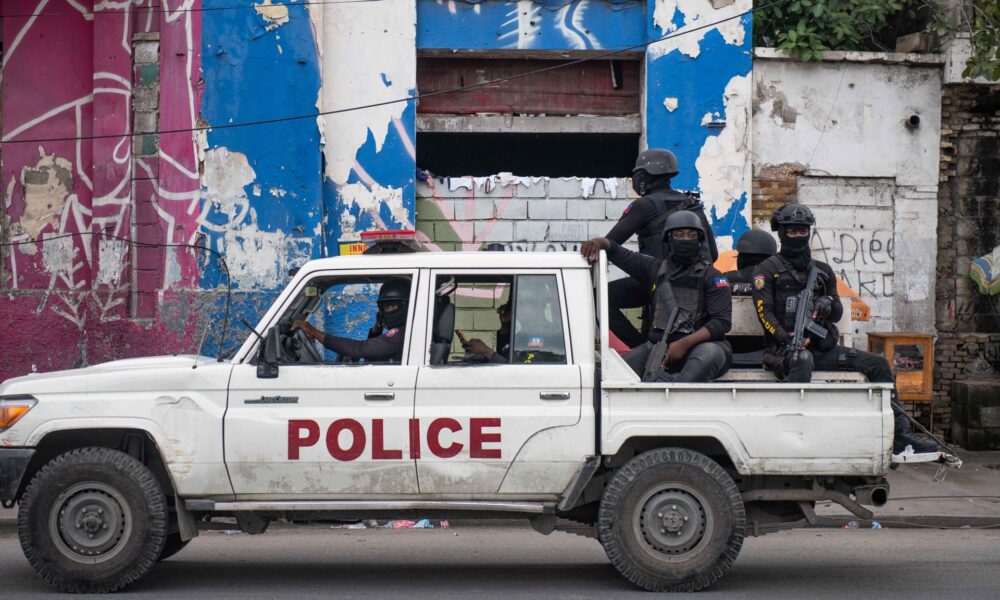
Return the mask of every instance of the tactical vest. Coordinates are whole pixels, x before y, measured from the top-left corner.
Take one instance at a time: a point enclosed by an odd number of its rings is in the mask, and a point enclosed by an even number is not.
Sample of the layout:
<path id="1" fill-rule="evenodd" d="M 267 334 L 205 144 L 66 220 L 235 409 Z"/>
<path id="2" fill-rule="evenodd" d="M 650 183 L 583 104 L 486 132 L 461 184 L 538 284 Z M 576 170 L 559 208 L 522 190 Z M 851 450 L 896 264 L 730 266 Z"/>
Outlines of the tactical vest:
<path id="1" fill-rule="evenodd" d="M 657 273 L 656 284 L 654 288 L 653 317 L 648 337 L 651 342 L 657 343 L 665 333 L 669 336 L 674 334 L 685 335 L 692 333 L 698 329 L 705 318 L 706 310 L 705 303 L 704 276 L 708 268 L 707 263 L 696 263 L 689 268 L 686 273 L 674 279 L 669 279 L 668 270 L 668 261 L 663 261 Z M 661 285 L 668 280 L 679 309 L 678 316 L 671 330 L 665 332 L 673 306 L 665 292 L 666 286 Z"/>
<path id="2" fill-rule="evenodd" d="M 799 272 L 783 257 L 776 255 L 767 259 L 779 274 L 774 282 L 775 286 L 775 293 L 774 312 L 778 321 L 786 331 L 790 334 L 794 331 L 798 296 L 805 287 L 808 276 L 808 269 Z M 829 334 L 825 340 L 814 341 L 814 349 L 824 351 L 835 345 L 839 337 L 839 333 L 834 323 L 826 323 Z M 830 294 L 829 287 L 830 281 L 822 285 L 817 284 L 815 292 L 817 296 Z"/>
<path id="3" fill-rule="evenodd" d="M 703 210 L 702 204 L 695 195 L 670 189 L 651 192 L 645 196 L 652 200 L 656 208 L 656 217 L 637 232 L 640 253 L 658 258 L 664 258 L 662 246 L 662 238 L 666 219 L 672 214 L 680 210 L 692 210 L 696 212 Z"/>

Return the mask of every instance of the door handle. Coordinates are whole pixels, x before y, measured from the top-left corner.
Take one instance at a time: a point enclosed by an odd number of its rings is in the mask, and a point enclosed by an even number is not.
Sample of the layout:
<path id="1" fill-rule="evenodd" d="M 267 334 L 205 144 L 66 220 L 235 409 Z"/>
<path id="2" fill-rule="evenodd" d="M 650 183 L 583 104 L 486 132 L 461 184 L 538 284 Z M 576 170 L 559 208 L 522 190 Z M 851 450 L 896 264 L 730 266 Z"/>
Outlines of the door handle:
<path id="1" fill-rule="evenodd" d="M 570 392 L 561 392 L 549 391 L 547 392 L 540 392 L 539 395 L 540 399 L 545 400 L 551 401 L 562 400 L 570 400 Z"/>
<path id="2" fill-rule="evenodd" d="M 389 401 L 394 400 L 395 396 L 394 392 L 366 392 L 364 396 L 366 400 L 375 401 Z"/>

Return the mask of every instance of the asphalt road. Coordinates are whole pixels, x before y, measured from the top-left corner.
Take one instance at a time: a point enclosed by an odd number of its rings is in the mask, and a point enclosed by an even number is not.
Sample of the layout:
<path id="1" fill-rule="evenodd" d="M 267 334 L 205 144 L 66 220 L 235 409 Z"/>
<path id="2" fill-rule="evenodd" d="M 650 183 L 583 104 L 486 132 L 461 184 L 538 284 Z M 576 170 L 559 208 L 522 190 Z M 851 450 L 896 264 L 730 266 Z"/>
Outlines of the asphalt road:
<path id="1" fill-rule="evenodd" d="M 456 598 L 511 600 L 517 598 L 651 598 L 651 594 L 634 589 L 609 565 L 598 542 L 560 532 L 545 537 L 523 528 L 468 527 L 436 530 L 331 530 L 324 528 L 275 529 L 260 537 L 207 531 L 176 556 L 159 564 L 149 575 L 128 589 L 125 595 L 147 598 L 360 598 L 398 598 L 406 600 Z M 733 570 L 712 588 L 697 594 L 696 598 L 769 599 L 931 599 L 958 598 L 968 600 L 1000 598 L 1000 529 L 984 530 L 869 530 L 807 529 L 748 539 Z M 5 599 L 53 596 L 49 587 L 36 576 L 23 557 L 13 530 L 0 529 L 0 597 Z"/>

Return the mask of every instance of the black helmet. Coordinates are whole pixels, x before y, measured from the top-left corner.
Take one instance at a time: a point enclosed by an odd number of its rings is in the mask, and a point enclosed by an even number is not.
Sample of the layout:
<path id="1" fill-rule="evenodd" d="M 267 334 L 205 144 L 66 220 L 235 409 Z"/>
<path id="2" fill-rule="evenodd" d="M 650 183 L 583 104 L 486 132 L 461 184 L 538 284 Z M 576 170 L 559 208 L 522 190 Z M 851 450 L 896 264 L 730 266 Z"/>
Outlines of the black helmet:
<path id="1" fill-rule="evenodd" d="M 384 282 L 380 288 L 377 302 L 382 316 L 382 323 L 388 327 L 393 328 L 401 327 L 405 324 L 410 288 L 410 280 L 395 277 Z M 388 311 L 384 305 L 388 303 L 396 304 L 394 310 Z"/>
<path id="2" fill-rule="evenodd" d="M 679 168 L 677 158 L 671 151 L 660 148 L 651 148 L 640 153 L 636 161 L 633 173 L 640 170 L 644 170 L 651 175 L 664 175 L 673 176 L 679 174 Z"/>
<path id="3" fill-rule="evenodd" d="M 698 230 L 702 239 L 706 234 L 704 226 L 698 215 L 693 212 L 684 210 L 686 211 L 677 211 L 671 214 L 666 220 L 662 239 L 666 243 L 669 239 L 669 234 L 672 230 L 681 229 L 693 229 Z"/>
<path id="4" fill-rule="evenodd" d="M 394 278 L 384 282 L 379 290 L 378 299 L 379 304 L 389 301 L 393 301 L 399 303 L 404 303 L 408 302 L 410 289 L 410 284 L 409 280 L 400 278 Z"/>
<path id="5" fill-rule="evenodd" d="M 772 256 L 777 253 L 777 245 L 773 237 L 762 230 L 754 228 L 748 231 L 742 235 L 736 245 L 737 252 L 741 254 L 754 254 Z"/>
<path id="6" fill-rule="evenodd" d="M 771 231 L 778 231 L 781 226 L 801 226 L 810 227 L 815 225 L 815 218 L 811 210 L 804 205 L 796 204 L 785 204 L 776 210 L 770 221 Z"/>

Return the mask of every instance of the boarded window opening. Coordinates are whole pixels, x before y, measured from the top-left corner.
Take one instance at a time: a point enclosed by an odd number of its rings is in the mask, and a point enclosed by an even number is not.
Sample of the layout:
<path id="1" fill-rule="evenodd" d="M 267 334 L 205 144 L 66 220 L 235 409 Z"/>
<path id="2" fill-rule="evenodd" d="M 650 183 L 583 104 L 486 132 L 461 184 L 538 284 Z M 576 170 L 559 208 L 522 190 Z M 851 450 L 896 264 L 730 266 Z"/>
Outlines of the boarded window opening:
<path id="1" fill-rule="evenodd" d="M 439 176 L 486 176 L 507 171 L 521 176 L 580 177 L 628 177 L 638 153 L 641 133 L 640 107 L 641 69 L 638 59 L 590 61 L 529 76 L 518 77 L 535 70 L 565 64 L 570 61 L 512 57 L 447 58 L 438 56 L 418 57 L 417 82 L 420 95 L 496 81 L 467 91 L 422 97 L 417 108 L 417 166 Z"/>

